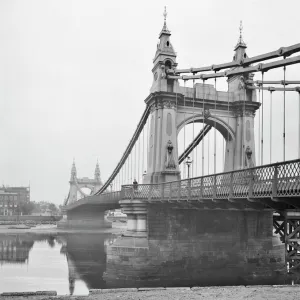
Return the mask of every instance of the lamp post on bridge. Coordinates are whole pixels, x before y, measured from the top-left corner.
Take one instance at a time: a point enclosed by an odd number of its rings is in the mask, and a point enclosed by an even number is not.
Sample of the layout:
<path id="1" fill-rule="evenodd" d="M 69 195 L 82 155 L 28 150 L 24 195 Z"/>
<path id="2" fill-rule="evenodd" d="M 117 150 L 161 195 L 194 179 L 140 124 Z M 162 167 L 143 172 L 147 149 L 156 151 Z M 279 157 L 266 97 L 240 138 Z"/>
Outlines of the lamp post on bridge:
<path id="1" fill-rule="evenodd" d="M 190 160 L 192 159 L 188 156 L 185 163 L 186 163 L 186 164 L 188 168 L 188 180 L 190 177 L 190 167 L 193 161 L 194 160 Z"/>

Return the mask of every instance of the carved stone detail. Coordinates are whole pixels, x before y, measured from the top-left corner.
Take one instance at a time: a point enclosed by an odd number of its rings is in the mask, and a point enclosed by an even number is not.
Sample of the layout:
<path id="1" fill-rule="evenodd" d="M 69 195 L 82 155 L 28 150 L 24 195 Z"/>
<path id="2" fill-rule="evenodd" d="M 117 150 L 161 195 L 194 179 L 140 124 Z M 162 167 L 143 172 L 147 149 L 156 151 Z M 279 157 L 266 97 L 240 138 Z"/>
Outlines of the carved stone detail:
<path id="1" fill-rule="evenodd" d="M 161 78 L 164 79 L 166 78 L 166 74 L 165 65 L 161 65 Z"/>
<path id="2" fill-rule="evenodd" d="M 204 119 L 209 119 L 207 118 L 211 117 L 211 114 L 209 109 L 204 109 L 204 114 L 203 112 Z"/>
<path id="3" fill-rule="evenodd" d="M 239 79 L 238 89 L 241 90 L 241 89 L 245 89 L 246 86 L 245 79 L 243 76 L 240 76 Z"/>
<path id="4" fill-rule="evenodd" d="M 166 169 L 176 169 L 176 166 L 173 153 L 173 148 L 174 148 L 172 143 L 170 140 L 167 142 L 165 160 L 165 165 Z"/>
<path id="5" fill-rule="evenodd" d="M 245 167 L 252 168 L 250 167 L 254 167 L 254 164 L 252 158 L 252 151 L 250 147 L 248 145 L 245 151 Z"/>
<path id="6" fill-rule="evenodd" d="M 176 107 L 174 102 L 173 101 L 165 100 L 163 102 L 163 107 L 169 109 L 175 109 Z"/>
<path id="7" fill-rule="evenodd" d="M 157 109 L 162 109 L 164 107 L 162 101 L 161 100 L 156 103 Z"/>
<path id="8" fill-rule="evenodd" d="M 237 117 L 241 117 L 245 116 L 249 117 L 253 117 L 255 116 L 255 112 L 251 110 L 248 110 L 238 109 L 234 111 L 234 116 Z"/>
<path id="9" fill-rule="evenodd" d="M 150 107 L 150 112 L 151 114 L 154 110 L 155 112 L 156 107 L 155 103 L 154 105 L 153 103 Z"/>

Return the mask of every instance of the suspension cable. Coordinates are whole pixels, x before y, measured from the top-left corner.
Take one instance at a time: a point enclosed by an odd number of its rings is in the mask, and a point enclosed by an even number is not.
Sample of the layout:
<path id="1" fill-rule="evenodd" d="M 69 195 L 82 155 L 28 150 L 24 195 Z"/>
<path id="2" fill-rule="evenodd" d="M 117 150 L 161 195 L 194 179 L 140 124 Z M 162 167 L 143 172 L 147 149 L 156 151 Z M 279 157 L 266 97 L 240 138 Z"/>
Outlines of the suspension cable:
<path id="1" fill-rule="evenodd" d="M 138 182 L 140 182 L 140 138 L 139 136 L 138 143 Z"/>
<path id="2" fill-rule="evenodd" d="M 273 91 L 270 91 L 270 165 L 272 162 L 272 95 Z"/>
<path id="3" fill-rule="evenodd" d="M 202 176 L 204 176 L 204 104 L 205 90 L 205 86 L 204 82 L 205 82 L 203 78 L 203 91 L 202 108 L 202 115 L 203 119 L 202 130 Z"/>
<path id="4" fill-rule="evenodd" d="M 207 164 L 208 172 L 208 176 L 210 173 L 210 167 L 209 169 L 210 165 L 210 161 L 209 157 L 210 159 L 209 155 L 210 151 L 209 152 L 210 148 L 210 130 L 207 134 L 207 148 L 208 152 L 207 157 L 208 166 Z"/>
<path id="5" fill-rule="evenodd" d="M 298 130 L 298 157 L 300 160 L 300 89 L 298 92 L 299 99 L 298 106 L 299 110 L 298 123 L 298 127 L 299 125 Z"/>
<path id="6" fill-rule="evenodd" d="M 134 182 L 133 181 L 133 161 L 132 163 L 133 157 L 133 151 L 130 153 L 131 157 L 131 162 L 130 160 L 131 168 L 131 174 L 130 183 Z"/>
<path id="7" fill-rule="evenodd" d="M 261 161 L 260 158 L 261 158 L 260 154 L 261 150 L 261 140 L 260 142 L 261 136 L 260 138 L 261 132 L 261 111 L 259 108 L 258 112 L 259 116 L 258 114 L 258 120 L 259 124 L 258 125 L 258 161 L 259 165 L 261 165 Z M 261 84 L 259 84 L 259 97 L 258 102 L 261 103 Z"/>
<path id="8" fill-rule="evenodd" d="M 261 125 L 261 165 L 263 165 L 263 137 L 264 139 L 263 132 L 263 124 L 264 118 L 263 114 L 264 110 L 263 112 L 264 104 L 264 92 L 263 88 L 264 82 L 264 72 L 262 72 L 262 108 Z"/>
<path id="9" fill-rule="evenodd" d="M 195 139 L 194 128 L 194 111 L 195 95 L 195 91 L 196 93 L 195 86 L 195 81 L 193 78 L 193 104 L 192 117 L 193 127 L 192 131 L 193 133 L 193 137 L 192 150 L 193 148 L 192 155 L 192 165 L 191 163 L 192 171 L 191 173 L 193 175 L 190 177 L 194 177 L 194 166 L 193 168 L 194 162 L 194 144 L 195 140 L 193 139 Z"/>
<path id="10" fill-rule="evenodd" d="M 216 138 L 216 117 L 215 115 L 214 121 L 214 174 L 216 174 L 216 147 L 217 143 Z M 215 105 L 214 110 L 215 108 L 215 113 L 216 115 L 216 103 L 218 95 L 217 91 L 217 87 L 216 78 L 214 79 L 215 87 L 215 103 L 214 103 Z"/>
<path id="11" fill-rule="evenodd" d="M 285 133 L 286 127 L 285 129 L 286 124 L 285 119 L 286 101 L 285 102 L 286 98 L 286 86 L 285 82 L 286 78 L 286 67 L 285 65 L 283 69 L 284 71 L 284 89 L 283 94 L 284 96 L 283 103 L 284 101 L 283 106 L 284 106 L 283 109 L 283 161 L 285 161 Z M 285 57 L 284 58 L 285 60 Z"/>
<path id="12" fill-rule="evenodd" d="M 179 84 L 175 86 L 176 88 L 176 99 L 175 97 L 176 105 L 176 109 L 175 120 L 175 124 L 177 124 L 178 107 L 178 101 L 177 97 L 178 91 L 178 86 Z M 182 167 L 181 165 L 179 166 L 178 167 L 180 172 L 182 173 L 181 171 Z"/>
<path id="13" fill-rule="evenodd" d="M 128 165 L 129 160 L 129 156 L 128 156 L 126 161 L 125 162 L 127 166 L 126 165 L 125 180 L 125 184 L 128 184 L 129 170 L 129 163 Z"/>
<path id="14" fill-rule="evenodd" d="M 152 117 L 151 115 L 151 119 L 149 116 L 149 119 L 147 123 L 147 153 L 151 154 L 150 153 L 150 144 L 149 146 L 150 140 L 150 125 L 148 124 L 151 124 Z M 146 163 L 146 167 L 148 173 L 148 155 L 146 155 L 147 158 Z"/>
<path id="15" fill-rule="evenodd" d="M 136 169 L 136 150 L 137 146 L 136 148 L 137 144 L 136 146 L 137 141 L 135 141 L 134 148 L 134 166 L 133 173 L 133 177 L 136 181 L 137 174 Z"/>
<path id="16" fill-rule="evenodd" d="M 186 96 L 185 98 L 186 88 L 186 82 L 184 79 L 184 100 L 183 98 L 184 102 L 184 125 L 183 123 L 184 127 L 184 153 L 183 151 L 184 155 L 184 160 L 186 157 L 186 152 L 185 154 L 186 147 L 185 149 L 186 133 L 186 128 L 185 123 L 186 119 L 185 104 L 185 100 Z M 186 172 L 185 166 L 185 162 L 183 165 L 183 170 L 184 178 L 186 177 L 185 174 L 186 176 L 185 172 Z"/>
<path id="17" fill-rule="evenodd" d="M 242 121 L 242 165 L 246 164 L 245 163 L 245 131 L 246 113 L 246 101 L 247 97 L 246 90 L 246 84 L 244 87 L 244 100 L 243 104 Z M 245 166 L 244 167 L 245 169 Z"/>
<path id="18" fill-rule="evenodd" d="M 124 183 L 124 164 L 121 169 L 121 187 Z"/>
<path id="19" fill-rule="evenodd" d="M 222 159 L 222 164 L 224 168 L 224 163 L 225 149 L 225 141 L 223 137 L 223 147 L 222 154 L 223 152 Z"/>
<path id="20" fill-rule="evenodd" d="M 198 164 L 198 145 L 196 145 L 195 150 L 195 154 L 196 158 L 195 161 L 195 177 L 199 176 L 198 175 L 198 170 L 197 172 L 198 168 L 197 166 Z"/>
<path id="21" fill-rule="evenodd" d="M 143 179 L 144 165 L 144 157 L 145 159 L 144 154 L 144 139 L 145 125 L 146 125 L 145 123 L 143 130 L 143 139 L 142 154 L 142 181 L 143 183 Z"/>
<path id="22" fill-rule="evenodd" d="M 227 80 L 228 90 L 227 97 L 228 95 L 227 100 L 227 122 L 228 126 L 230 129 L 229 120 L 229 102 L 230 98 L 229 85 L 229 77 Z M 229 164 L 229 129 L 227 131 L 227 164 Z M 229 165 L 226 167 L 228 167 L 227 172 L 229 169 Z M 225 168 L 225 166 L 223 166 L 223 171 Z"/>

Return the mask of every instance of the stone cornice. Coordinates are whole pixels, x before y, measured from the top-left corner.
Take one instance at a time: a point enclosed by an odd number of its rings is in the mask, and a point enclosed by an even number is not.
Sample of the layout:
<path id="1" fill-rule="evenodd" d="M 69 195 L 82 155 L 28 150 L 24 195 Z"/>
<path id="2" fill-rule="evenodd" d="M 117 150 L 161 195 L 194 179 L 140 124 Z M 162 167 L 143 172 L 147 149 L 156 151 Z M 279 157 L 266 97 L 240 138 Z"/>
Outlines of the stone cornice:
<path id="1" fill-rule="evenodd" d="M 245 106 L 246 110 L 256 111 L 259 108 L 261 104 L 257 102 L 245 101 L 247 102 L 241 101 L 228 102 L 224 101 L 217 101 L 208 99 L 204 99 L 204 109 L 214 109 L 224 111 L 228 111 L 228 107 L 230 112 L 237 110 L 241 107 L 244 108 Z M 186 107 L 198 109 L 202 109 L 203 107 L 203 100 L 199 98 L 195 98 L 195 99 L 188 97 L 182 97 L 179 99 L 178 97 L 178 103 L 177 101 L 178 109 L 183 109 L 181 108 Z"/>
<path id="2" fill-rule="evenodd" d="M 155 109 L 165 108 L 170 109 L 176 109 L 176 101 L 178 104 L 179 99 L 183 99 L 183 95 L 178 93 L 162 92 L 155 92 L 151 94 L 145 99 L 145 103 L 149 106 L 151 107 L 151 112 Z"/>
<path id="3" fill-rule="evenodd" d="M 184 95 L 179 93 L 163 92 L 154 92 L 149 95 L 145 100 L 146 104 L 151 107 L 151 112 L 157 109 L 168 108 L 172 109 L 176 109 L 177 105 L 178 110 L 186 107 L 198 109 L 203 109 L 203 100 L 198 98 L 192 99 L 194 98 L 184 97 Z M 204 99 L 204 110 L 214 110 L 227 111 L 233 112 L 235 116 L 243 116 L 241 115 L 250 116 L 254 116 L 256 111 L 262 105 L 258 102 L 244 101 L 237 101 L 231 102 L 219 101 Z"/>

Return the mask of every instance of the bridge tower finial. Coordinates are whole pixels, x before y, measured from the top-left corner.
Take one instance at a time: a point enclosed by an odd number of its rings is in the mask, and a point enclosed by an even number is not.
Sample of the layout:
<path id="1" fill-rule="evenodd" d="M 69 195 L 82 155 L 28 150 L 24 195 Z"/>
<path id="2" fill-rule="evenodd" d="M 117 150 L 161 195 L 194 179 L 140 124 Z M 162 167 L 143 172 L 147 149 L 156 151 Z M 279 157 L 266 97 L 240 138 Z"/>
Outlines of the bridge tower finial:
<path id="1" fill-rule="evenodd" d="M 157 48 L 153 62 L 154 65 L 152 70 L 154 77 L 153 83 L 150 91 L 152 92 L 163 91 L 167 91 L 166 71 L 170 69 L 174 69 L 177 65 L 176 60 L 177 53 L 175 52 L 170 40 L 171 33 L 167 27 L 167 21 L 166 23 L 167 13 L 166 7 L 165 5 L 163 14 L 164 18 L 164 24 L 162 29 L 159 35 L 159 40 L 157 46 Z"/>
<path id="2" fill-rule="evenodd" d="M 242 33 L 243 29 L 243 25 L 241 20 L 240 22 L 239 31 L 239 38 L 237 43 L 234 49 L 235 53 L 233 60 L 236 61 L 240 61 L 246 58 L 247 56 L 245 49 L 247 48 L 246 44 L 243 39 Z"/>
<path id="3" fill-rule="evenodd" d="M 75 164 L 75 158 L 73 158 L 73 162 L 71 172 L 71 179 L 70 179 L 71 181 L 75 180 L 77 176 L 77 172 Z"/>
<path id="4" fill-rule="evenodd" d="M 240 33 L 239 42 L 242 43 L 243 42 L 242 37 L 242 29 L 243 31 L 242 19 L 240 22 L 240 28 L 239 26 Z"/>
<path id="5" fill-rule="evenodd" d="M 101 181 L 100 174 L 100 170 L 99 166 L 98 159 L 97 160 L 96 167 L 95 168 L 94 179 L 100 182 Z"/>
<path id="6" fill-rule="evenodd" d="M 166 20 L 167 16 L 167 13 L 166 6 L 164 6 L 164 14 L 163 12 L 164 20 L 164 25 L 163 30 L 167 30 Z"/>
<path id="7" fill-rule="evenodd" d="M 237 49 L 241 47 L 242 48 L 247 48 L 247 47 L 244 41 L 243 40 L 242 34 L 243 28 L 242 20 L 241 19 L 239 29 L 240 33 L 239 37 L 238 42 L 236 45 L 234 50 L 236 51 Z"/>

